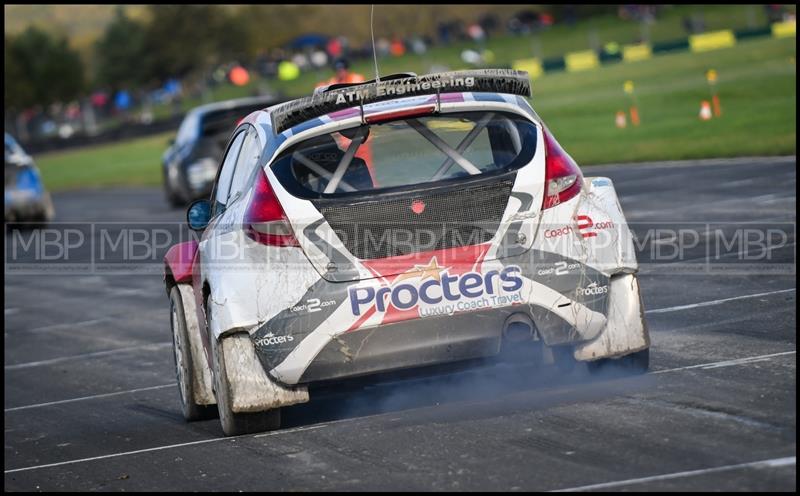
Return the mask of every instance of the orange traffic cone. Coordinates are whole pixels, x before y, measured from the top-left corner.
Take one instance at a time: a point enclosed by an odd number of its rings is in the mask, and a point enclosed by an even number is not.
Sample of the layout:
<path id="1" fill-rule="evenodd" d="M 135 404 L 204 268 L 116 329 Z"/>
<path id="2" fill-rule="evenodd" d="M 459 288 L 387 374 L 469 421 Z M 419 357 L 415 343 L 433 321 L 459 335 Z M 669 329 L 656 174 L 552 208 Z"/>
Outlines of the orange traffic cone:
<path id="1" fill-rule="evenodd" d="M 635 105 L 631 107 L 630 108 L 630 113 L 631 123 L 635 126 L 639 126 L 640 122 L 638 111 L 638 109 Z"/>
<path id="2" fill-rule="evenodd" d="M 618 111 L 616 115 L 615 123 L 618 128 L 624 128 L 627 126 L 627 122 L 626 115 L 624 111 Z"/>
<path id="3" fill-rule="evenodd" d="M 699 114 L 699 118 L 702 120 L 710 120 L 712 117 L 712 113 L 711 106 L 709 102 L 704 99 L 701 103 L 701 108 Z"/>

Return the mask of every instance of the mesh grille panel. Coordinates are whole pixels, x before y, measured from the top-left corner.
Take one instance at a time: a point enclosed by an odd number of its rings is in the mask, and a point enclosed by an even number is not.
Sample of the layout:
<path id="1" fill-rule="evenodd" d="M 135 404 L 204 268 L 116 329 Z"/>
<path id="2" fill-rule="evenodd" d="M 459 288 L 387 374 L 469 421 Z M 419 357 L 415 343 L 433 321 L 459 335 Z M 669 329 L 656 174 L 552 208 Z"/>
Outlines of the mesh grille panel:
<path id="1" fill-rule="evenodd" d="M 513 178 L 500 181 L 451 191 L 412 195 L 402 198 L 373 201 L 348 205 L 325 206 L 320 208 L 322 214 L 350 252 L 359 259 L 376 259 L 427 251 L 454 248 L 489 242 L 495 234 L 507 204 L 513 184 Z"/>

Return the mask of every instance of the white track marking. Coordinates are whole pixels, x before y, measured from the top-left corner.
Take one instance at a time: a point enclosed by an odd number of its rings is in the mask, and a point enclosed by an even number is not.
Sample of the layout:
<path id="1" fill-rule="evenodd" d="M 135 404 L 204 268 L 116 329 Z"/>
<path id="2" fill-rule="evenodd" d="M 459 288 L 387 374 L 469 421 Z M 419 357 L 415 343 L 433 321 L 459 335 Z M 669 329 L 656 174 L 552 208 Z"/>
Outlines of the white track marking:
<path id="1" fill-rule="evenodd" d="M 15 370 L 59 363 L 72 360 L 106 356 L 135 350 L 156 349 L 172 346 L 172 342 L 154 343 L 143 345 L 116 349 L 76 355 L 57 358 L 33 362 L 20 363 L 20 364 L 7 365 L 3 368 L 7 371 Z"/>
<path id="2" fill-rule="evenodd" d="M 306 431 L 320 429 L 328 426 L 328 424 L 320 424 L 316 425 L 308 426 L 294 428 L 292 429 L 282 430 L 264 433 L 252 436 L 255 438 L 259 438 L 280 435 L 284 433 L 289 433 Z"/>
<path id="3" fill-rule="evenodd" d="M 311 430 L 327 427 L 327 423 L 313 426 L 295 428 L 256 435 L 246 435 L 226 437 L 220 437 L 190 442 L 150 448 L 125 452 L 73 460 L 7 470 L 4 471 L 5 474 L 59 466 L 125 456 L 182 447 L 243 438 L 250 437 L 256 438 L 269 436 L 273 436 Z"/>
<path id="4" fill-rule="evenodd" d="M 715 305 L 731 301 L 753 298 L 770 295 L 796 291 L 796 288 L 768 292 L 734 297 L 691 304 L 657 309 L 647 310 L 646 309 L 645 314 L 663 313 Z"/>
<path id="5" fill-rule="evenodd" d="M 658 161 L 652 162 L 605 164 L 599 165 L 588 165 L 589 171 L 601 171 L 607 169 L 628 169 L 633 170 L 653 168 L 662 168 L 673 169 L 682 167 L 725 166 L 751 166 L 754 161 L 764 162 L 768 162 L 768 165 L 781 165 L 789 163 L 796 163 L 796 156 L 790 155 L 788 156 L 766 156 L 727 158 L 722 158 L 694 160 Z M 630 167 L 635 164 L 635 168 Z"/>
<path id="6" fill-rule="evenodd" d="M 114 392 L 75 398 L 55 401 L 44 403 L 8 408 L 4 410 L 5 413 L 22 410 L 62 404 L 92 399 L 109 397 L 118 395 L 129 394 L 145 391 L 177 386 L 175 383 L 161 385 L 134 389 Z"/>
<path id="7" fill-rule="evenodd" d="M 789 351 L 772 354 L 756 356 L 742 358 L 725 361 L 706 363 L 682 367 L 652 371 L 650 374 L 658 374 L 698 368 L 705 369 L 709 369 L 730 366 L 740 365 L 769 360 L 775 357 L 790 355 L 796 353 L 796 351 Z M 94 399 L 126 394 L 131 394 L 142 391 L 152 390 L 175 386 L 175 383 L 161 385 L 135 389 L 82 397 L 24 406 L 8 408 L 3 411 L 5 412 L 50 406 L 54 405 Z M 389 385 L 409 382 L 407 381 L 396 381 L 392 382 L 388 382 L 382 385 Z"/>
<path id="8" fill-rule="evenodd" d="M 6 474 L 10 473 L 91 461 L 148 452 L 224 440 L 229 439 L 234 439 L 248 436 L 236 436 L 210 439 L 198 441 L 144 449 L 140 450 L 112 454 L 35 466 L 6 470 Z M 797 353 L 795 351 L 744 358 L 725 362 L 715 362 L 652 372 L 653 374 L 679 371 L 694 368 L 713 368 L 730 362 L 730 365 L 742 365 L 773 357 Z M 342 419 L 322 424 L 277 431 L 251 436 L 257 438 L 323 428 L 331 425 L 397 414 L 394 412 L 386 412 L 362 417 Z M 136 390 L 118 392 L 112 394 L 122 394 L 136 391 Z M 153 386 L 153 388 L 166 387 L 171 385 Z M 74 399 L 75 401 L 92 398 L 92 397 Z"/>
<path id="9" fill-rule="evenodd" d="M 755 356 L 723 361 L 700 364 L 661 370 L 652 371 L 650 374 L 656 374 L 687 370 L 700 368 L 701 369 L 709 369 L 740 365 L 770 360 L 772 358 L 796 354 L 796 350 L 765 355 Z"/>
<path id="10" fill-rule="evenodd" d="M 570 488 L 557 490 L 552 492 L 588 491 L 643 483 L 660 481 L 727 471 L 745 468 L 775 468 L 796 465 L 796 456 L 778 458 L 718 467 L 697 470 L 678 472 L 654 476 L 624 480 Z"/>
<path id="11" fill-rule="evenodd" d="M 85 321 L 77 322 L 71 322 L 55 324 L 43 326 L 36 328 L 30 329 L 26 332 L 37 332 L 48 331 L 67 328 L 73 328 L 79 326 L 93 325 L 94 324 L 112 320 L 111 318 L 100 318 Z"/>

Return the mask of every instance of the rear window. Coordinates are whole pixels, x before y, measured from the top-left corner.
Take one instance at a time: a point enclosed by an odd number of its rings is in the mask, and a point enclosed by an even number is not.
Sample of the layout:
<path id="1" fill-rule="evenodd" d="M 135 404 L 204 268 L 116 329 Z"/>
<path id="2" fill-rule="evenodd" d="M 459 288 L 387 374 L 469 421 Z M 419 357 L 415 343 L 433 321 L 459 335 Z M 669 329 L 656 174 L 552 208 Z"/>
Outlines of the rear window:
<path id="1" fill-rule="evenodd" d="M 499 174 L 522 167 L 532 159 L 536 149 L 536 126 L 524 117 L 509 113 L 488 111 L 473 111 L 405 119 L 362 126 L 315 137 L 290 147 L 275 160 L 273 171 L 287 190 L 298 196 L 308 198 L 347 195 L 397 188 L 487 174 Z"/>
<path id="2" fill-rule="evenodd" d="M 202 129 L 202 135 L 205 137 L 223 135 L 228 138 L 239 122 L 248 115 L 254 111 L 264 108 L 264 105 L 252 105 L 250 106 L 239 107 L 209 112 L 203 116 L 201 127 Z"/>

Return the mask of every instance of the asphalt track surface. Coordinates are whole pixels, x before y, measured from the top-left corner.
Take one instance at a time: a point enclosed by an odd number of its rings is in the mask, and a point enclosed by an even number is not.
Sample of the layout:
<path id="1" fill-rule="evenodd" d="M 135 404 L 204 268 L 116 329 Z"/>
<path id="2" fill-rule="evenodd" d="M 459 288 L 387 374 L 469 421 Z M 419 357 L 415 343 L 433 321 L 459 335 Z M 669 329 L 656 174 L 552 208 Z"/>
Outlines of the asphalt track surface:
<path id="1" fill-rule="evenodd" d="M 158 274 L 123 276 L 110 274 L 24 275 L 5 273 L 5 490 L 550 490 L 571 489 L 646 490 L 796 490 L 796 252 L 794 232 L 796 200 L 796 161 L 795 157 L 712 162 L 585 168 L 586 175 L 606 175 L 614 180 L 623 208 L 638 237 L 663 223 L 703 222 L 725 227 L 787 225 L 790 235 L 757 270 L 715 270 L 709 259 L 709 237 L 682 258 L 695 266 L 672 271 L 669 261 L 642 260 L 640 278 L 652 341 L 650 374 L 589 380 L 580 368 L 566 376 L 521 365 L 486 362 L 464 371 L 432 371 L 423 375 L 347 383 L 312 393 L 312 403 L 286 409 L 280 431 L 225 439 L 217 419 L 188 424 L 182 419 L 175 385 L 166 296 Z M 183 219 L 183 211 L 169 209 L 156 189 L 67 192 L 53 195 L 59 221 L 173 222 Z M 734 262 L 743 257 L 736 249 L 714 262 Z"/>

